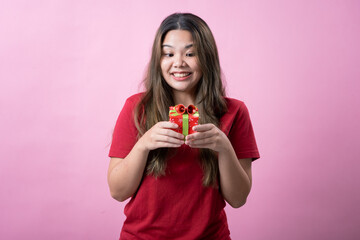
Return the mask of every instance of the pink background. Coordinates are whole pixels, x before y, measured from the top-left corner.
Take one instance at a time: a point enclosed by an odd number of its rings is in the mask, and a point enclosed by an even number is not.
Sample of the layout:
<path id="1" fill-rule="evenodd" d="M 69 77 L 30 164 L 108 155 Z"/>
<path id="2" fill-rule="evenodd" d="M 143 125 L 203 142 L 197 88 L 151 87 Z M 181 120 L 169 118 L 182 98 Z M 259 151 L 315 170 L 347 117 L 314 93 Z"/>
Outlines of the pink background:
<path id="1" fill-rule="evenodd" d="M 261 156 L 253 165 L 253 188 L 246 205 L 239 209 L 226 208 L 232 238 L 252 240 L 265 239 L 360 239 L 359 147 L 360 27 L 360 1 L 328 0 L 291 1 L 287 0 L 261 1 L 131 1 L 37 1 L 13 0 L 0 3 L 0 186 L 0 239 L 117 239 L 124 219 L 122 211 L 125 204 L 117 202 L 110 197 L 106 179 L 108 160 L 107 154 L 115 121 L 126 98 L 139 90 L 139 84 L 150 56 L 150 49 L 156 29 L 165 17 L 176 11 L 189 11 L 199 15 L 209 24 L 217 41 L 223 70 L 226 76 L 228 95 L 243 100 L 249 108 Z"/>

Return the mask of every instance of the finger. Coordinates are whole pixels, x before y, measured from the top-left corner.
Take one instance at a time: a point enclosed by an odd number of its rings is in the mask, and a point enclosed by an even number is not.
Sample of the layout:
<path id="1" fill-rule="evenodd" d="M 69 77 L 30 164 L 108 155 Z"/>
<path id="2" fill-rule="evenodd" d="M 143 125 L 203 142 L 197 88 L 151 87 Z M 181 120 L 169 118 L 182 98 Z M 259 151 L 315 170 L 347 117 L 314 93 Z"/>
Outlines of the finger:
<path id="1" fill-rule="evenodd" d="M 202 148 L 213 149 L 213 145 L 211 144 L 191 144 L 193 145 L 189 145 L 189 147 L 194 148 Z"/>
<path id="2" fill-rule="evenodd" d="M 187 142 L 186 144 L 192 148 L 205 148 L 214 149 L 216 145 L 216 139 L 214 138 L 209 138 L 205 139 L 197 140 Z"/>
<path id="3" fill-rule="evenodd" d="M 181 147 L 182 144 L 177 144 L 166 142 L 157 142 L 156 147 L 157 148 L 176 148 Z"/>
<path id="4" fill-rule="evenodd" d="M 184 135 L 174 131 L 175 130 L 165 129 L 160 129 L 159 134 L 167 136 L 169 136 L 180 139 L 184 139 L 185 136 Z"/>
<path id="5" fill-rule="evenodd" d="M 210 131 L 205 131 L 207 132 L 198 132 L 190 134 L 186 136 L 186 140 L 190 141 L 191 140 L 195 140 L 207 138 L 211 137 L 215 134 Z"/>
<path id="6" fill-rule="evenodd" d="M 176 123 L 172 123 L 168 121 L 161 121 L 163 122 L 159 122 L 158 125 L 160 128 L 174 129 L 178 128 L 178 125 Z"/>
<path id="7" fill-rule="evenodd" d="M 197 145 L 206 145 L 213 144 L 215 139 L 213 138 L 207 138 L 203 139 L 200 139 L 188 141 L 184 142 L 190 146 Z"/>
<path id="8" fill-rule="evenodd" d="M 195 131 L 200 132 L 208 131 L 215 127 L 213 124 L 200 124 L 193 127 L 194 132 Z"/>
<path id="9" fill-rule="evenodd" d="M 164 135 L 157 135 L 154 140 L 157 142 L 163 142 L 177 144 L 184 144 L 184 140 L 182 140 L 172 137 Z"/>

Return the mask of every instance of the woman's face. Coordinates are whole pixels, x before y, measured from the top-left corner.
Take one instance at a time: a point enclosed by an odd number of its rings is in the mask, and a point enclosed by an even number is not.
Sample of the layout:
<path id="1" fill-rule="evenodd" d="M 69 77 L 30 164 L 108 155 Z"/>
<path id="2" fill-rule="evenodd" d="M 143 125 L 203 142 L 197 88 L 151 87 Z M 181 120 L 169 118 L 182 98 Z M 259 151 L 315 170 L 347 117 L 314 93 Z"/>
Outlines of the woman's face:
<path id="1" fill-rule="evenodd" d="M 176 94 L 183 93 L 191 95 L 189 96 L 194 96 L 197 83 L 198 83 L 202 76 L 202 72 L 198 63 L 198 57 L 195 55 L 197 54 L 193 45 L 194 44 L 192 36 L 190 32 L 185 30 L 170 30 L 166 35 L 162 44 L 162 55 L 160 64 L 161 66 L 162 75 L 167 83 L 173 89 L 173 93 Z"/>

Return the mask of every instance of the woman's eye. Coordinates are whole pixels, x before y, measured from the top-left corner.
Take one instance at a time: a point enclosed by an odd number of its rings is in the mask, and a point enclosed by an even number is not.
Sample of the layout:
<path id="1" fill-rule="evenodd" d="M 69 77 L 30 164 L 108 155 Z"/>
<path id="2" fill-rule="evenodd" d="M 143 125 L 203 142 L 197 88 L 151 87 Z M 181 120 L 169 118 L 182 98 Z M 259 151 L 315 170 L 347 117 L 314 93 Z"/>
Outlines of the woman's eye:
<path id="1" fill-rule="evenodd" d="M 175 54 L 169 53 L 164 53 L 163 55 L 169 57 L 171 57 Z"/>
<path id="2" fill-rule="evenodd" d="M 195 53 L 187 53 L 186 56 L 191 57 L 195 56 Z"/>

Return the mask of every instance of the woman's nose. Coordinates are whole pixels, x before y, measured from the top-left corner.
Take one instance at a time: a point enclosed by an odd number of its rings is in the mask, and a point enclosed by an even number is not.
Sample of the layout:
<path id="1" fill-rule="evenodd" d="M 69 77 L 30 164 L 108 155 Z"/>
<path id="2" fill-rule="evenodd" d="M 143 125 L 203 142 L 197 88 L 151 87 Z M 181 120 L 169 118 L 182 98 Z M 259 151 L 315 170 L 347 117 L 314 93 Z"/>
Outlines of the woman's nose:
<path id="1" fill-rule="evenodd" d="M 185 63 L 183 57 L 180 55 L 176 55 L 174 58 L 174 67 L 179 67 L 184 66 Z"/>

